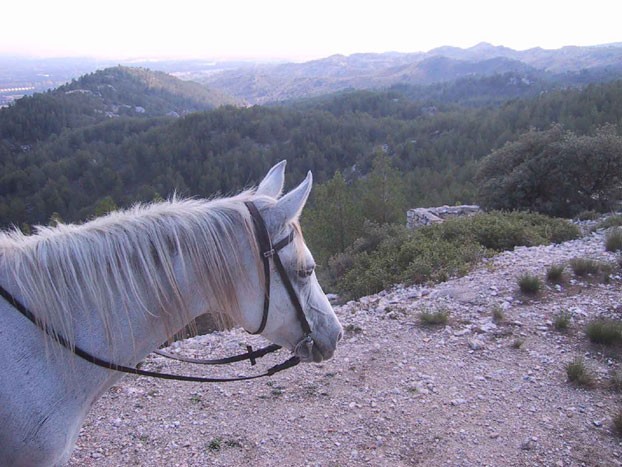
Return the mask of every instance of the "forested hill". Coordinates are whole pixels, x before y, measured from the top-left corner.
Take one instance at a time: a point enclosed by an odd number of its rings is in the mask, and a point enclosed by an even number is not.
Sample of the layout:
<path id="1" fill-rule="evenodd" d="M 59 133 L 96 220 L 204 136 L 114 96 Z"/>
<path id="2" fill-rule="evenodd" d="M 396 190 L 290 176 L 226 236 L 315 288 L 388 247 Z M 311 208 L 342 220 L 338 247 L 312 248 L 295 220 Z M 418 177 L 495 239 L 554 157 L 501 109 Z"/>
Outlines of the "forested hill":
<path id="1" fill-rule="evenodd" d="M 476 190 L 473 180 L 480 159 L 533 127 L 545 129 L 556 121 L 578 134 L 587 134 L 603 123 L 622 121 L 622 81 L 577 89 L 543 93 L 530 99 L 516 100 L 490 106 L 468 106 L 432 98 L 424 100 L 415 99 L 411 88 L 396 88 L 386 91 L 364 91 L 350 92 L 298 107 L 260 107 L 244 108 L 224 107 L 175 119 L 163 117 L 145 118 L 144 114 L 102 119 L 97 111 L 90 114 L 93 124 L 85 125 L 81 105 L 64 107 L 60 98 L 48 118 L 58 126 L 55 131 L 39 126 L 41 114 L 28 106 L 37 97 L 29 98 L 2 112 L 1 126 L 5 132 L 9 122 L 2 119 L 18 108 L 20 117 L 9 121 L 23 128 L 41 128 L 35 144 L 17 146 L 15 133 L 3 133 L 0 142 L 0 225 L 48 222 L 53 214 L 67 221 L 79 221 L 116 205 L 125 206 L 137 200 L 146 201 L 177 191 L 186 195 L 207 196 L 219 191 L 226 193 L 258 180 L 273 163 L 288 158 L 289 181 L 296 182 L 311 168 L 318 184 L 331 179 L 338 169 L 349 180 L 364 179 L 378 154 L 389 155 L 392 164 L 404 176 L 408 206 L 474 201 Z M 56 96 L 89 98 L 94 91 L 76 93 L 98 73 L 42 97 Z M 137 95 L 131 105 L 149 105 L 149 99 Z M 97 100 L 106 103 L 106 94 L 99 91 Z M 127 72 L 122 67 L 108 72 Z M 83 123 L 72 126 L 73 118 Z"/>
<path id="2" fill-rule="evenodd" d="M 178 116 L 198 111 L 211 109 L 221 105 L 235 103 L 234 99 L 222 93 L 190 81 L 182 81 L 170 75 L 141 68 L 118 66 L 91 73 L 58 88 L 44 93 L 40 93 L 20 99 L 11 106 L 0 110 L 0 139 L 22 145 L 44 140 L 54 134 L 58 134 L 67 128 L 84 127 L 121 116 L 134 117 Z"/>

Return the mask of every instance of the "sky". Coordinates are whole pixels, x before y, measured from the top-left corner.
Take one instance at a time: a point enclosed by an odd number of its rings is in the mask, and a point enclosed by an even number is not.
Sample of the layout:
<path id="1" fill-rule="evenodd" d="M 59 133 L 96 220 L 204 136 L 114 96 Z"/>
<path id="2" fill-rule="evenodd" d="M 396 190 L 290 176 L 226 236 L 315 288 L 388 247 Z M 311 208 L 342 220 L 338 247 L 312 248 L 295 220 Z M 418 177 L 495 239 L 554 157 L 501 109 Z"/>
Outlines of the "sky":
<path id="1" fill-rule="evenodd" d="M 467 48 L 483 41 L 520 50 L 539 46 L 552 50 L 567 45 L 596 45 L 622 41 L 622 29 L 619 25 L 622 2 L 618 0 L 563 1 L 551 0 L 494 1 L 486 0 L 387 0 L 377 1 L 357 0 L 167 0 L 109 0 L 102 2 L 79 0 L 8 0 L 0 3 L 0 54 L 46 57 L 84 56 L 109 59 L 154 58 L 269 59 L 301 61 L 333 55 L 372 52 L 419 52 L 445 45 Z"/>

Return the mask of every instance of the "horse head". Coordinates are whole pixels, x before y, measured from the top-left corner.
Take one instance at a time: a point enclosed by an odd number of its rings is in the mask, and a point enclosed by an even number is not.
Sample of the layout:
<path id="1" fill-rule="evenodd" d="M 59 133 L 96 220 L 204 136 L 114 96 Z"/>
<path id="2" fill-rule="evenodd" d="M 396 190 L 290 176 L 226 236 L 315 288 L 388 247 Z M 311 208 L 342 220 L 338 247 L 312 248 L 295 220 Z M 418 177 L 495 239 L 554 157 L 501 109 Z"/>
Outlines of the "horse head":
<path id="1" fill-rule="evenodd" d="M 271 168 L 256 190 L 249 208 L 256 209 L 255 228 L 259 244 L 261 235 L 257 230 L 266 229 L 268 247 L 259 246 L 261 259 L 264 263 L 264 276 L 270 277 L 266 282 L 258 281 L 260 294 L 255 293 L 254 306 L 246 307 L 242 318 L 244 327 L 248 330 L 259 330 L 264 337 L 294 352 L 301 360 L 318 362 L 331 358 L 343 333 L 343 329 L 317 279 L 314 259 L 304 241 L 298 220 L 310 193 L 312 185 L 312 175 L 310 171 L 302 183 L 281 197 L 284 181 L 285 160 Z M 259 307 L 263 301 L 264 310 Z M 261 322 L 257 316 L 262 316 Z"/>

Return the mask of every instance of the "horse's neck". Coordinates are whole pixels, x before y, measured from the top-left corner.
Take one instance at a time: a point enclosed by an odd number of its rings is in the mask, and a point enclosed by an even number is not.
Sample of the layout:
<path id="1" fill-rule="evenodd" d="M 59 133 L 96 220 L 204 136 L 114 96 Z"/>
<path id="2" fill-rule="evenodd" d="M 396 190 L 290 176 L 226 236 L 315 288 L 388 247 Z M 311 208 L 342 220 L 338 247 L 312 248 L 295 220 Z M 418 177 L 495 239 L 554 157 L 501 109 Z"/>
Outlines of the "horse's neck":
<path id="1" fill-rule="evenodd" d="M 213 304 L 201 294 L 196 294 L 196 288 L 200 287 L 191 271 L 182 270 L 182 261 L 176 260 L 175 272 L 178 277 L 179 291 L 184 300 L 184 311 L 177 309 L 173 306 L 167 310 L 158 311 L 159 305 L 154 299 L 152 303 L 146 303 L 147 310 L 143 310 L 144 306 L 131 303 L 120 303 L 116 304 L 122 311 L 117 311 L 109 324 L 109 336 L 102 330 L 106 327 L 101 321 L 101 317 L 98 311 L 86 307 L 75 316 L 74 323 L 96 323 L 88 325 L 76 327 L 76 340 L 78 345 L 84 342 L 85 346 L 119 364 L 133 365 L 139 361 L 169 338 L 171 333 L 181 330 L 189 321 L 206 312 L 213 309 Z"/>
<path id="2" fill-rule="evenodd" d="M 203 283 L 205 278 L 196 277 L 192 259 L 175 256 L 172 260 L 172 273 L 176 279 L 172 281 L 166 281 L 167 287 L 175 284 L 179 289 L 168 295 L 182 297 L 184 306 L 180 310 L 177 303 L 171 303 L 168 309 L 162 309 L 157 297 L 167 296 L 166 292 L 161 295 L 148 280 L 139 281 L 131 286 L 145 288 L 137 296 L 145 297 L 146 303 L 131 303 L 132 294 L 112 298 L 113 302 L 109 308 L 114 309 L 114 313 L 103 312 L 96 299 L 83 298 L 87 303 L 77 302 L 70 305 L 72 336 L 67 336 L 83 349 L 100 358 L 124 365 L 135 364 L 156 348 L 175 332 L 180 330 L 194 318 L 204 313 L 222 309 L 222 292 L 211 298 L 204 290 L 210 290 L 208 285 Z M 254 309 L 263 299 L 263 288 L 259 286 L 259 271 L 251 253 L 251 239 L 240 229 L 238 236 L 226 247 L 249 253 L 241 255 L 242 266 L 233 270 L 241 277 L 232 277 L 240 310 Z M 8 262 L 0 262 L 0 281 L 22 301 L 23 297 L 20 293 L 20 282 L 14 275 L 16 267 Z M 258 328 L 260 317 L 244 311 L 230 321 L 250 329 Z M 223 251 L 224 258 L 234 257 L 234 252 Z M 158 272 L 163 275 L 171 274 L 171 270 Z"/>

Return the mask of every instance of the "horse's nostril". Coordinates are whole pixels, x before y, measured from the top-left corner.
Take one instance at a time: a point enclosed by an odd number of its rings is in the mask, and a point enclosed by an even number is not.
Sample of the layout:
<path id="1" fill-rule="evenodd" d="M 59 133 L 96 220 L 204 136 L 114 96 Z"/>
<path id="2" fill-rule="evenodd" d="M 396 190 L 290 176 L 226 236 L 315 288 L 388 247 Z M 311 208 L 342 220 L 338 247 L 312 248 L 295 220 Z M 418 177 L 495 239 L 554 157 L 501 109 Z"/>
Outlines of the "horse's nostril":
<path id="1" fill-rule="evenodd" d="M 338 335 L 337 340 L 338 343 L 343 337 L 343 330 L 341 330 Z"/>

